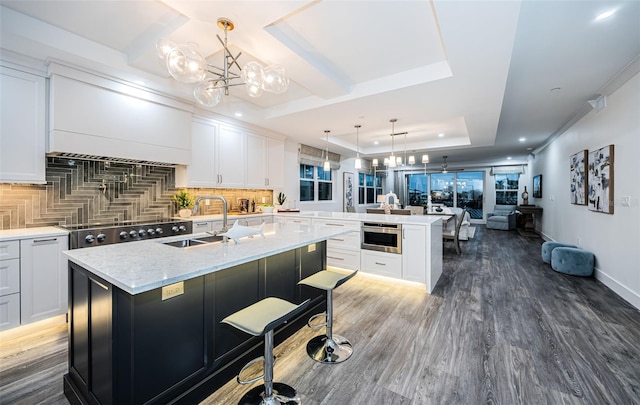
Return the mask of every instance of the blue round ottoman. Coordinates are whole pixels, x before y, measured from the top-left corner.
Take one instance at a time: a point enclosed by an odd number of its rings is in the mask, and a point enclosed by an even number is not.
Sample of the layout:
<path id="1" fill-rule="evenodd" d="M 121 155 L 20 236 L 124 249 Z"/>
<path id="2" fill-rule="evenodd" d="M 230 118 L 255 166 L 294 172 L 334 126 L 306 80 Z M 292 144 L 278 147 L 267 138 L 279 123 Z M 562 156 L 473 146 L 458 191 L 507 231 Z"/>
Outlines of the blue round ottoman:
<path id="1" fill-rule="evenodd" d="M 583 276 L 587 277 L 593 275 L 594 263 L 595 259 L 593 253 L 582 249 L 569 247 L 558 247 L 553 250 L 551 256 L 551 266 L 555 271 L 566 274 L 578 276 Z"/>
<path id="2" fill-rule="evenodd" d="M 577 246 L 569 244 L 562 243 L 556 242 L 545 242 L 542 244 L 542 248 L 541 253 L 543 262 L 547 263 L 551 263 L 551 260 L 552 252 L 555 248 L 562 247 L 568 247 L 577 248 Z"/>

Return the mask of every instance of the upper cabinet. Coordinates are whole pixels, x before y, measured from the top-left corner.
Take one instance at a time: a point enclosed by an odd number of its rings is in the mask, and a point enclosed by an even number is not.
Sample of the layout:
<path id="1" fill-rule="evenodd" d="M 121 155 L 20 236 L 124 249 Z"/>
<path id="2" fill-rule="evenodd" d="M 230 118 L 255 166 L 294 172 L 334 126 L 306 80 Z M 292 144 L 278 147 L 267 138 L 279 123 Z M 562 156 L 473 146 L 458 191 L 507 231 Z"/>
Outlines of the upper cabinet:
<path id="1" fill-rule="evenodd" d="M 247 187 L 260 189 L 265 188 L 269 189 L 282 188 L 284 184 L 284 169 L 283 165 L 284 157 L 284 141 L 255 134 L 249 133 L 247 136 Z"/>
<path id="2" fill-rule="evenodd" d="M 243 128 L 229 124 L 198 117 L 194 117 L 192 128 L 192 148 L 191 165 L 176 168 L 176 187 L 242 188 L 265 189 L 282 188 L 284 181 L 284 141 L 249 132 Z"/>
<path id="3" fill-rule="evenodd" d="M 46 183 L 45 175 L 46 107 L 45 77 L 1 66 L 0 67 L 0 182 L 31 183 Z"/>

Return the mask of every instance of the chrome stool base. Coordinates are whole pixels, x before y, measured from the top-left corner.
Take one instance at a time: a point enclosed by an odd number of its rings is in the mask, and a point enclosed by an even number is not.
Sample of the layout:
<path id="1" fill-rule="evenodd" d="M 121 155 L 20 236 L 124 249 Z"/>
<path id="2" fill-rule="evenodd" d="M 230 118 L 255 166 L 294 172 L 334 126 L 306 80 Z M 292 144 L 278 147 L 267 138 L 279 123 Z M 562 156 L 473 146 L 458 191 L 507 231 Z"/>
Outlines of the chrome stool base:
<path id="1" fill-rule="evenodd" d="M 295 389 L 288 385 L 281 383 L 273 382 L 273 395 L 269 398 L 265 398 L 265 386 L 261 385 L 254 388 L 247 392 L 241 399 L 238 405 L 296 405 L 300 404 L 300 399 L 297 395 Z"/>
<path id="2" fill-rule="evenodd" d="M 314 337 L 307 343 L 307 352 L 310 357 L 318 363 L 335 364 L 343 362 L 350 358 L 353 352 L 352 344 L 345 338 L 341 336 L 333 334 L 331 339 L 324 335 Z"/>

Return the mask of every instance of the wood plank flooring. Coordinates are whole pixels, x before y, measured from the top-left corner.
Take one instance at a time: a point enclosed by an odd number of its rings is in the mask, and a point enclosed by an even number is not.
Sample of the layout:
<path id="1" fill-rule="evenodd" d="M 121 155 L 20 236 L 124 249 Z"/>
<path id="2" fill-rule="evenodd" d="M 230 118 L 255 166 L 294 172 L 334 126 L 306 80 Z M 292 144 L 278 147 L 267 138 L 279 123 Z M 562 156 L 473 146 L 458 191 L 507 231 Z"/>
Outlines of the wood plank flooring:
<path id="1" fill-rule="evenodd" d="M 361 274 L 337 289 L 334 294 L 334 332 L 350 339 L 354 347 L 353 357 L 340 365 L 321 365 L 307 358 L 305 343 L 318 332 L 305 328 L 277 347 L 276 379 L 296 387 L 305 405 L 383 404 L 640 404 L 640 313 L 595 279 L 571 277 L 555 272 L 540 259 L 541 239 L 521 236 L 516 232 L 490 230 L 478 225 L 475 238 L 461 243 L 463 254 L 459 257 L 451 244 L 445 244 L 444 273 L 433 294 L 425 294 L 421 288 L 382 280 Z M 0 343 L 0 404 L 66 404 L 62 391 L 62 376 L 66 369 L 66 329 L 63 325 L 31 337 Z M 235 404 L 249 387 L 238 385 L 234 379 L 201 403 L 208 405 Z"/>

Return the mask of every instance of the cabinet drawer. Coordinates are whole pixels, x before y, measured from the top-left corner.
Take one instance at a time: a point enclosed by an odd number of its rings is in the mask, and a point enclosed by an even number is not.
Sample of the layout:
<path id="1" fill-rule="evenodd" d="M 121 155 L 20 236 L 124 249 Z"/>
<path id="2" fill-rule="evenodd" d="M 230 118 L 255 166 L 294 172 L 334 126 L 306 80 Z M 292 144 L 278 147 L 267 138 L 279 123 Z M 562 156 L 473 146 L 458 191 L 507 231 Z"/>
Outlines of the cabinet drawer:
<path id="1" fill-rule="evenodd" d="M 213 230 L 213 221 L 193 221 L 193 233 L 209 232 Z"/>
<path id="2" fill-rule="evenodd" d="M 331 266 L 345 269 L 354 270 L 358 269 L 360 264 L 360 250 L 356 251 L 332 248 L 327 247 L 327 251 L 326 255 L 327 259 L 327 265 Z"/>
<path id="3" fill-rule="evenodd" d="M 310 218 L 290 217 L 278 216 L 274 218 L 275 222 L 279 223 L 288 224 L 311 225 L 311 220 Z"/>
<path id="4" fill-rule="evenodd" d="M 351 249 L 356 250 L 360 250 L 360 231 L 353 231 L 347 234 L 341 235 L 328 239 L 327 244 L 327 248 Z"/>
<path id="5" fill-rule="evenodd" d="M 8 295 L 0 297 L 0 331 L 5 330 L 16 327 L 20 325 L 20 296 L 19 292 L 14 294 Z"/>
<path id="6" fill-rule="evenodd" d="M 10 260 L 6 260 L 0 261 L 0 296 L 2 296 L 16 293 L 20 291 L 20 259 L 12 259 Z"/>
<path id="7" fill-rule="evenodd" d="M 314 219 L 313 222 L 314 226 L 331 228 L 340 229 L 350 229 L 359 232 L 361 227 L 360 222 L 356 221 L 346 221 L 326 219 Z"/>
<path id="8" fill-rule="evenodd" d="M 0 242 L 0 260 L 3 260 L 19 258 L 20 253 L 19 246 L 19 241 L 10 241 Z"/>
<path id="9" fill-rule="evenodd" d="M 361 254 L 361 270 L 365 272 L 385 276 L 397 278 L 402 278 L 402 255 L 396 254 L 363 250 Z"/>

